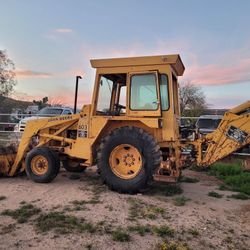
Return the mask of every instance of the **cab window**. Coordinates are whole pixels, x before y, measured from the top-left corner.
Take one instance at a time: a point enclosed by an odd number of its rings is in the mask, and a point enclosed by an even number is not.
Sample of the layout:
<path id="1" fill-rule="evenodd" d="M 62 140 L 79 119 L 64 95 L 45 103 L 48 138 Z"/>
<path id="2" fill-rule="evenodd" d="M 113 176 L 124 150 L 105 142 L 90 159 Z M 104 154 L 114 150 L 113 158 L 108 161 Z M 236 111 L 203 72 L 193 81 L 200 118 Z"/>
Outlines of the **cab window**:
<path id="1" fill-rule="evenodd" d="M 168 80 L 167 75 L 163 74 L 161 74 L 160 90 L 161 96 L 161 107 L 163 111 L 165 111 L 169 109 L 169 101 L 168 84 Z"/>
<path id="2" fill-rule="evenodd" d="M 104 112 L 104 113 L 110 110 L 111 100 L 112 91 L 113 87 L 113 81 L 104 76 L 101 76 L 99 83 L 99 93 L 97 107 L 97 112 Z"/>
<path id="3" fill-rule="evenodd" d="M 115 74 L 107 74 L 100 76 L 99 85 L 98 102 L 97 100 L 96 114 L 99 115 L 106 116 L 104 115 L 113 116 L 124 115 L 126 111 L 126 81 L 127 77 L 126 73 L 119 73 Z"/>
<path id="4" fill-rule="evenodd" d="M 130 100 L 130 109 L 133 110 L 157 110 L 158 108 L 157 86 L 157 80 L 155 74 L 147 74 L 133 75 L 131 78 Z"/>

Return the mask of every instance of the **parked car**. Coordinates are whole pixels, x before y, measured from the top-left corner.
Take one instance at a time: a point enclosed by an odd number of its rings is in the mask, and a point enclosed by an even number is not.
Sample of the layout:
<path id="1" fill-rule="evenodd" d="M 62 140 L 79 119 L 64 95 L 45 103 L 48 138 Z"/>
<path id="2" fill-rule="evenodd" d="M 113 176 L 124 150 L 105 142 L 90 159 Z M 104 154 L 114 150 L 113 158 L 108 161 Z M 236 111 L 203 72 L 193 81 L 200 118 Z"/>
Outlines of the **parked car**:
<path id="1" fill-rule="evenodd" d="M 199 128 L 200 133 L 203 134 L 207 134 L 213 132 L 218 126 L 221 121 L 223 116 L 221 115 L 204 115 L 199 117 L 196 123 L 196 127 Z"/>
<path id="2" fill-rule="evenodd" d="M 15 131 L 19 132 L 23 132 L 26 126 L 27 121 L 31 120 L 44 118 L 47 117 L 62 115 L 69 115 L 73 114 L 73 109 L 65 107 L 46 107 L 42 109 L 34 116 L 34 115 L 21 119 L 19 123 L 15 126 Z"/>

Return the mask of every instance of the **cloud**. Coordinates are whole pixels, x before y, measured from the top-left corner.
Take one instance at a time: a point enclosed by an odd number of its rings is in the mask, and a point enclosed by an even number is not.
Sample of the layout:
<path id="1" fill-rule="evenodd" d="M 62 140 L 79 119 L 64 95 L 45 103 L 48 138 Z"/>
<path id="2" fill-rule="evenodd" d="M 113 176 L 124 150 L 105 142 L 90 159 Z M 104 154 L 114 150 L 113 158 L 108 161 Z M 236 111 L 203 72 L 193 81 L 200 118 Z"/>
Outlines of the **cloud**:
<path id="1" fill-rule="evenodd" d="M 34 71 L 30 70 L 16 70 L 15 72 L 18 78 L 48 78 L 54 76 L 51 73 L 43 72 Z"/>
<path id="2" fill-rule="evenodd" d="M 221 97 L 215 96 L 210 96 L 207 101 L 210 108 L 223 108 L 230 109 L 237 106 L 238 105 L 248 100 L 246 99 L 248 98 L 243 98 L 242 96 L 228 95 L 225 96 L 221 95 L 219 96 Z"/>
<path id="3" fill-rule="evenodd" d="M 202 66 L 196 65 L 191 65 L 187 68 L 183 79 L 188 79 L 192 81 L 192 83 L 202 85 L 220 85 L 236 83 L 240 83 L 250 81 L 250 57 L 245 59 L 240 59 L 236 61 L 234 65 L 227 65 L 211 64 Z"/>
<path id="4" fill-rule="evenodd" d="M 114 49 L 114 47 L 107 46 L 98 48 L 92 46 L 88 44 L 82 44 L 81 53 L 85 59 L 85 68 L 89 67 L 89 58 L 100 58 L 123 57 L 138 56 L 151 55 L 172 54 L 179 53 L 186 61 L 185 65 L 186 69 L 183 77 L 179 80 L 189 80 L 193 83 L 199 85 L 216 85 L 235 84 L 250 81 L 250 57 L 249 52 L 247 52 L 248 45 L 245 47 L 238 50 L 230 51 L 230 53 L 216 54 L 210 58 L 210 63 L 204 62 L 208 57 L 206 55 L 200 56 L 191 49 L 190 48 L 190 41 L 174 41 L 170 40 L 166 41 L 160 39 L 156 41 L 155 45 L 147 49 L 143 43 L 133 43 L 128 46 L 121 47 L 119 46 Z"/>
<path id="5" fill-rule="evenodd" d="M 71 33 L 74 31 L 72 29 L 66 28 L 58 28 L 60 29 L 55 29 L 54 32 L 57 33 Z"/>

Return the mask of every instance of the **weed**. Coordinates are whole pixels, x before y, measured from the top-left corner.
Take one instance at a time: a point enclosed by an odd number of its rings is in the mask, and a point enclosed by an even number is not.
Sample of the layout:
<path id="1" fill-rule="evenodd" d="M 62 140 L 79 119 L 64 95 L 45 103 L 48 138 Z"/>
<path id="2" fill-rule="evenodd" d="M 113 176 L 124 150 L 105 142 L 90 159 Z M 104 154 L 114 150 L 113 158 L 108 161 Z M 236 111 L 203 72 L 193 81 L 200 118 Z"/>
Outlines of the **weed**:
<path id="1" fill-rule="evenodd" d="M 147 226 L 141 225 L 135 225 L 137 226 L 132 226 L 128 227 L 128 230 L 133 232 L 137 232 L 139 235 L 143 236 L 147 233 L 150 233 L 152 231 L 150 225 L 145 225 Z"/>
<path id="2" fill-rule="evenodd" d="M 154 229 L 153 229 L 155 233 L 159 236 L 163 237 L 166 236 L 171 236 L 171 238 L 174 234 L 174 230 L 168 226 L 166 225 L 165 225 L 158 227 L 154 227 Z"/>
<path id="3" fill-rule="evenodd" d="M 197 237 L 199 235 L 199 231 L 198 230 L 194 228 L 190 228 L 188 231 L 188 233 L 189 233 L 195 237 Z"/>
<path id="4" fill-rule="evenodd" d="M 224 178 L 227 176 L 237 175 L 242 173 L 243 171 L 240 163 L 238 162 L 230 163 L 218 162 L 214 164 L 210 167 L 209 174 L 217 176 L 219 178 Z"/>
<path id="5" fill-rule="evenodd" d="M 239 192 L 244 193 L 250 195 L 250 173 L 248 172 L 244 172 L 240 162 L 236 161 L 232 163 L 227 163 L 219 162 L 213 165 L 212 166 L 209 172 L 212 175 L 214 175 L 219 178 L 222 179 L 230 190 Z"/>
<path id="6" fill-rule="evenodd" d="M 58 233 L 64 234 L 71 233 L 74 231 L 82 232 L 86 231 L 92 233 L 96 231 L 96 228 L 90 223 L 84 221 L 84 219 L 78 219 L 77 217 L 69 215 L 65 215 L 64 213 L 60 212 L 50 212 L 46 214 L 42 214 L 37 218 L 36 222 L 36 226 L 39 232 L 46 232 L 51 230 L 55 230 Z"/>
<path id="7" fill-rule="evenodd" d="M 180 180 L 182 182 L 191 183 L 195 183 L 199 182 L 199 179 L 195 178 L 193 178 L 186 176 L 182 176 Z"/>
<path id="8" fill-rule="evenodd" d="M 83 206 L 86 204 L 92 204 L 92 205 L 96 204 L 101 203 L 100 198 L 100 193 L 104 191 L 105 189 L 106 191 L 106 187 L 102 186 L 95 186 L 92 190 L 93 195 L 92 195 L 91 199 L 87 200 L 79 200 L 81 201 L 75 200 L 71 202 L 74 206 L 75 204 L 75 210 L 85 210 L 87 209 Z"/>
<path id="9" fill-rule="evenodd" d="M 187 203 L 186 202 L 190 200 L 191 199 L 189 199 L 184 196 L 180 196 L 173 199 L 174 206 L 175 205 L 176 206 L 183 206 Z"/>
<path id="10" fill-rule="evenodd" d="M 213 191 L 212 191 L 208 193 L 208 197 L 209 196 L 217 198 L 222 198 L 223 196 L 223 195 Z"/>
<path id="11" fill-rule="evenodd" d="M 241 192 L 250 195 L 250 173 L 248 172 L 244 172 L 238 175 L 233 176 L 229 176 L 225 179 L 225 183 L 231 187 L 233 191 L 236 191 Z"/>
<path id="12" fill-rule="evenodd" d="M 24 204 L 19 208 L 15 210 L 8 210 L 10 209 L 5 210 L 0 214 L 2 215 L 9 216 L 13 218 L 14 219 L 16 219 L 18 223 L 24 223 L 28 221 L 32 216 L 37 214 L 41 212 L 42 211 L 38 208 L 37 208 L 31 204 Z"/>
<path id="13" fill-rule="evenodd" d="M 165 209 L 160 207 L 157 207 L 153 205 L 144 203 L 142 202 L 138 202 L 140 201 L 133 198 L 129 198 L 128 201 L 130 205 L 129 210 L 129 219 L 131 220 L 138 219 L 142 219 L 146 218 L 151 219 L 156 219 L 158 216 L 159 215 L 163 216 L 165 212 Z"/>
<path id="14" fill-rule="evenodd" d="M 183 191 L 179 185 L 168 185 L 166 189 L 165 194 L 167 196 L 172 196 L 183 193 Z"/>
<path id="15" fill-rule="evenodd" d="M 245 200 L 250 199 L 250 197 L 247 195 L 243 193 L 239 193 L 237 194 L 233 194 L 229 196 L 226 197 L 231 198 Z"/>
<path id="16" fill-rule="evenodd" d="M 119 228 L 118 228 L 112 232 L 112 239 L 115 241 L 123 242 L 127 242 L 131 240 L 131 238 L 129 234 L 123 229 Z"/>
<path id="17" fill-rule="evenodd" d="M 4 200 L 8 197 L 5 196 L 0 196 L 0 201 Z"/>
<path id="18" fill-rule="evenodd" d="M 164 183 L 154 182 L 147 191 L 146 193 L 151 196 L 154 195 L 168 196 L 172 196 L 176 194 L 181 194 L 183 192 L 181 188 L 178 184 L 170 184 Z"/>

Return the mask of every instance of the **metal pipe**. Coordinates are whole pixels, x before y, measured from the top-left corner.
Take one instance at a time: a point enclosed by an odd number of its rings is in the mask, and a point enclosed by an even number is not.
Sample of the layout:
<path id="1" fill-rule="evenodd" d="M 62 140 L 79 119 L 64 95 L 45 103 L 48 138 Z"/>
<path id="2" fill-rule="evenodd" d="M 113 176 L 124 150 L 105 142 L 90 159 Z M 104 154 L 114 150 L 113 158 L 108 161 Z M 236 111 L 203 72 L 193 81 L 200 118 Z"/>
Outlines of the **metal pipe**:
<path id="1" fill-rule="evenodd" d="M 76 114 L 77 104 L 78 90 L 78 83 L 79 79 L 83 79 L 82 78 L 81 76 L 76 76 L 76 80 L 75 93 L 74 108 L 74 114 Z"/>

